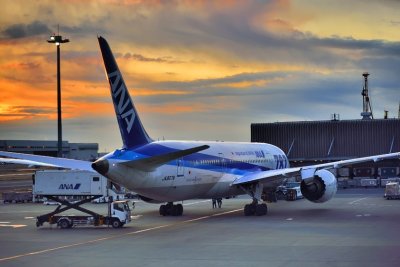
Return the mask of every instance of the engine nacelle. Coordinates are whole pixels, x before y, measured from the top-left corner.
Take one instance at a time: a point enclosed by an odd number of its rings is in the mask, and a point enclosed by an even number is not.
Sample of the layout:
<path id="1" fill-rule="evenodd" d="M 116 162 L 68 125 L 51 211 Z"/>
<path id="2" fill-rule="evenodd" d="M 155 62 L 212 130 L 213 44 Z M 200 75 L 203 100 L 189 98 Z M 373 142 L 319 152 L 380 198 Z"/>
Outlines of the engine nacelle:
<path id="1" fill-rule="evenodd" d="M 323 169 L 315 172 L 314 177 L 302 180 L 300 187 L 303 195 L 307 200 L 317 203 L 322 203 L 327 201 L 331 199 L 335 194 L 337 190 L 337 181 L 335 176 L 327 170 Z"/>
<path id="2" fill-rule="evenodd" d="M 141 195 L 138 195 L 139 198 L 145 202 L 149 203 L 156 204 L 164 203 L 166 201 L 162 202 L 164 201 L 155 200 Z"/>

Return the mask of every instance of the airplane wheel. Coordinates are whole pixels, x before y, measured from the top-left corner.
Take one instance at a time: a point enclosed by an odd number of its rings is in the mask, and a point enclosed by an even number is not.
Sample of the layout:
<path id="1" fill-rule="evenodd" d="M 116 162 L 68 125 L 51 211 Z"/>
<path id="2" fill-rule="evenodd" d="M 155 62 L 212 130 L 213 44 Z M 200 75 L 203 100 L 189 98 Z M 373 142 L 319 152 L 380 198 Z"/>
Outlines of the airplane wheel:
<path id="1" fill-rule="evenodd" d="M 173 205 L 170 209 L 170 215 L 173 216 L 177 216 L 178 214 L 178 209 L 176 205 Z"/>
<path id="2" fill-rule="evenodd" d="M 176 206 L 178 211 L 177 216 L 182 216 L 183 214 L 183 208 L 182 204 L 177 204 Z"/>
<path id="3" fill-rule="evenodd" d="M 246 204 L 244 208 L 244 215 L 246 216 L 250 216 L 254 215 L 255 211 L 255 208 L 253 204 Z"/>
<path id="4" fill-rule="evenodd" d="M 255 210 L 255 215 L 258 216 L 263 216 L 267 214 L 267 206 L 264 202 L 263 204 L 257 204 Z"/>
<path id="5" fill-rule="evenodd" d="M 167 214 L 167 209 L 166 205 L 161 205 L 159 211 L 160 215 L 162 216 L 166 216 Z"/>
<path id="6" fill-rule="evenodd" d="M 172 205 L 170 209 L 170 215 L 173 216 L 181 216 L 183 212 L 183 208 L 181 204 L 177 204 L 179 205 Z"/>

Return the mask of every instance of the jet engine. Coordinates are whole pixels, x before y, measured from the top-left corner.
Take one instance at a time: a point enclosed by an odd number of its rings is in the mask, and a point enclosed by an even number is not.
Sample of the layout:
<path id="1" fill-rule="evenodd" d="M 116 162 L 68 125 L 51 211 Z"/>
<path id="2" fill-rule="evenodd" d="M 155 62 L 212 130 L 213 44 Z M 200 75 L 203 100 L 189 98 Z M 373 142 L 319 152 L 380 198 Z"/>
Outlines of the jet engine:
<path id="1" fill-rule="evenodd" d="M 302 193 L 305 198 L 310 201 L 316 203 L 322 203 L 327 201 L 331 199 L 335 194 L 337 190 L 337 181 L 335 176 L 327 170 L 323 169 L 315 172 L 313 177 L 302 180 L 300 187 Z"/>

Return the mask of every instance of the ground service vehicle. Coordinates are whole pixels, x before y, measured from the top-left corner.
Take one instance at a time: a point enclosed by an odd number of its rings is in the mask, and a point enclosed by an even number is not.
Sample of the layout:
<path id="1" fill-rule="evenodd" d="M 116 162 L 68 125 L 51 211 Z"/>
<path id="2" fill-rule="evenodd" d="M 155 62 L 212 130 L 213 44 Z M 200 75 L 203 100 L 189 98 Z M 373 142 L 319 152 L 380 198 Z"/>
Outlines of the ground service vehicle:
<path id="1" fill-rule="evenodd" d="M 89 171 L 73 170 L 42 170 L 36 172 L 33 178 L 34 188 L 34 196 L 40 196 L 44 194 L 57 195 L 99 195 L 101 196 L 91 201 L 94 203 L 106 203 L 115 200 L 124 200 L 124 195 L 119 193 L 112 189 L 112 185 L 108 182 L 106 177 L 100 175 Z"/>
<path id="2" fill-rule="evenodd" d="M 17 203 L 32 202 L 32 192 L 3 192 L 2 194 L 3 202 L 6 203 L 10 203 L 14 202 Z"/>
<path id="3" fill-rule="evenodd" d="M 109 202 L 107 215 L 102 215 L 82 207 L 83 204 L 88 203 L 98 198 L 103 196 L 106 189 L 106 182 L 99 175 L 92 172 L 72 171 L 47 170 L 45 171 L 37 171 L 34 177 L 33 193 L 38 196 L 46 197 L 48 201 L 59 203 L 54 211 L 37 217 L 36 227 L 42 226 L 46 221 L 50 224 L 55 224 L 62 228 L 69 228 L 79 225 L 92 225 L 96 226 L 103 225 L 111 225 L 116 229 L 131 221 L 131 211 L 127 201 L 117 201 Z M 75 209 L 88 215 L 64 215 L 63 213 L 70 209 Z"/>
<path id="4" fill-rule="evenodd" d="M 386 185 L 385 190 L 384 197 L 389 200 L 394 199 L 400 199 L 400 189 L 399 182 L 388 182 Z"/>
<path id="5" fill-rule="evenodd" d="M 301 190 L 300 183 L 298 182 L 287 182 L 282 185 L 277 187 L 277 189 L 275 193 L 277 197 L 277 199 L 285 199 L 289 201 L 293 201 L 303 197 Z"/>
<path id="6" fill-rule="evenodd" d="M 63 229 L 71 228 L 75 226 L 81 226 L 92 225 L 96 226 L 105 225 L 110 225 L 114 228 L 119 228 L 131 221 L 131 211 L 127 200 L 121 201 L 116 201 L 108 203 L 108 214 L 104 216 L 80 207 L 76 208 L 79 210 L 89 214 L 90 215 L 55 215 L 61 209 L 59 205 L 55 211 L 48 214 L 37 217 L 37 227 L 42 226 L 44 222 L 48 222 L 50 224 L 57 224 L 57 226 Z M 74 204 L 71 205 L 72 209 L 75 204 Z"/>

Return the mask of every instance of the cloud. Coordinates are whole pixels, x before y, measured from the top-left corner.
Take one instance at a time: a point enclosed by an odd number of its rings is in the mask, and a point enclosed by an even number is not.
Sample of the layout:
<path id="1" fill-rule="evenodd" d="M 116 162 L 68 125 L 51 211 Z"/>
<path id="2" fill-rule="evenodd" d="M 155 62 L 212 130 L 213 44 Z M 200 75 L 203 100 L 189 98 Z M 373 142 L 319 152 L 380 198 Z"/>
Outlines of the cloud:
<path id="1" fill-rule="evenodd" d="M 47 26 L 47 25 L 39 21 L 33 21 L 32 23 L 28 24 L 14 24 L 9 26 L 3 30 L 0 34 L 3 40 L 4 39 L 17 39 L 22 38 L 39 35 L 47 33 L 47 34 L 52 32 L 51 31 Z"/>
<path id="2" fill-rule="evenodd" d="M 316 1 L 299 4 L 295 1 L 244 1 L 240 2 L 190 1 L 66 1 L 17 4 L 18 0 L 5 4 L 9 11 L 1 17 L 0 40 L 0 84 L 3 89 L 0 93 L 0 106 L 7 103 L 17 109 L 2 117 L 11 118 L 11 114 L 24 114 L 41 123 L 28 125 L 33 129 L 25 134 L 39 136 L 40 125 L 50 125 L 44 122 L 46 111 L 40 107 L 55 105 L 55 50 L 44 41 L 49 36 L 34 38 L 29 44 L 20 38 L 34 34 L 52 33 L 46 25 L 53 25 L 56 17 L 60 19 L 60 32 L 72 41 L 62 47 L 62 84 L 64 109 L 70 138 L 79 138 L 105 132 L 99 142 L 110 144 L 110 139 L 119 139 L 103 65 L 95 36 L 102 33 L 109 42 L 147 130 L 155 137 L 164 135 L 171 138 L 217 139 L 249 141 L 249 122 L 296 120 L 329 119 L 331 113 L 340 113 L 342 119 L 359 117 L 361 106 L 362 71 L 370 72 L 370 93 L 376 113 L 388 107 L 392 115 L 397 112 L 399 97 L 400 41 L 394 33 L 398 23 L 398 1 L 371 1 L 352 10 L 351 14 L 338 1 L 328 1 L 323 5 Z M 368 14 L 373 5 L 374 17 Z M 365 21 L 371 21 L 367 28 Z M 349 19 L 352 23 L 345 26 Z M 355 1 L 348 4 L 355 6 Z"/>
<path id="3" fill-rule="evenodd" d="M 56 110 L 52 107 L 48 107 L 26 106 L 2 106 L 0 110 L 0 122 L 4 121 L 15 120 L 19 120 L 25 118 L 31 118 L 35 117 L 37 118 L 41 117 L 45 117 L 49 118 L 53 116 Z"/>
<path id="4" fill-rule="evenodd" d="M 166 63 L 171 64 L 176 64 L 183 63 L 183 61 L 175 60 L 168 56 L 155 58 L 146 57 L 140 54 L 135 54 L 127 53 L 122 56 L 125 59 L 132 59 L 137 61 L 146 62 Z M 118 54 L 117 56 L 119 56 Z"/>

